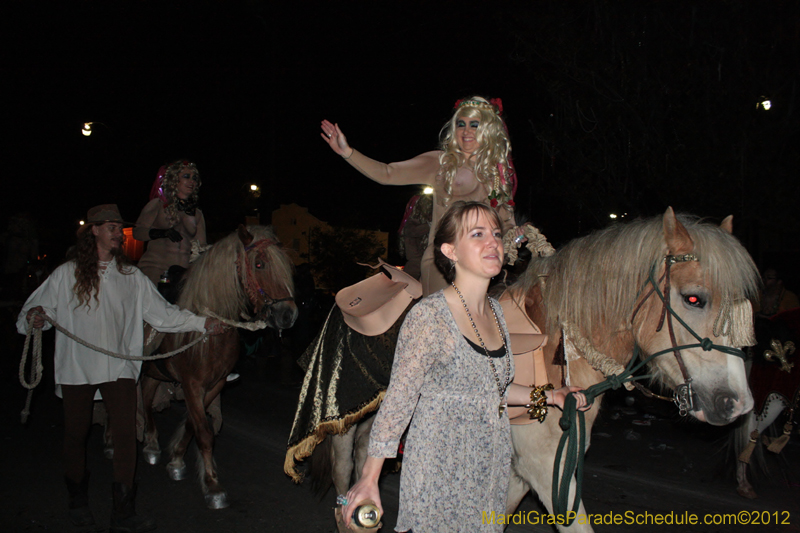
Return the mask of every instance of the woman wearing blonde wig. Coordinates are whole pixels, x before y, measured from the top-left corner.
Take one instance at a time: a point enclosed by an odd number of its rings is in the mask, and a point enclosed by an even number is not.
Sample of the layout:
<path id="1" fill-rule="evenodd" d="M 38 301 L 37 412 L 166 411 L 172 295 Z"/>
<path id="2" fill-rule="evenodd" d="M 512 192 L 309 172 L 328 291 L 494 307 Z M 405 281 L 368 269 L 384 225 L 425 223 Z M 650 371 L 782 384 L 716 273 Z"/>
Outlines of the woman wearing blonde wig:
<path id="1" fill-rule="evenodd" d="M 440 149 L 422 154 L 407 161 L 385 164 L 369 158 L 351 147 L 338 125 L 325 120 L 321 124 L 323 138 L 335 152 L 368 178 L 385 185 L 404 185 L 423 184 L 433 186 L 435 195 L 429 244 L 422 258 L 421 277 L 424 295 L 428 295 L 447 286 L 443 277 L 434 267 L 433 238 L 434 229 L 448 207 L 455 201 L 477 201 L 493 206 L 500 217 L 504 232 L 514 227 L 513 197 L 516 187 L 516 178 L 510 156 L 511 146 L 502 116 L 502 103 L 500 99 L 487 100 L 478 96 L 456 101 L 453 117 L 443 127 L 440 134 Z"/>
<path id="2" fill-rule="evenodd" d="M 148 242 L 146 251 L 139 261 L 138 267 L 154 283 L 158 284 L 160 276 L 172 265 L 188 268 L 192 247 L 191 242 L 197 240 L 202 247 L 206 245 L 206 227 L 202 211 L 198 207 L 198 193 L 201 183 L 195 163 L 184 160 L 172 162 L 165 170 L 160 171 L 151 191 L 151 200 L 143 209 L 133 230 L 133 236 L 138 240 Z"/>

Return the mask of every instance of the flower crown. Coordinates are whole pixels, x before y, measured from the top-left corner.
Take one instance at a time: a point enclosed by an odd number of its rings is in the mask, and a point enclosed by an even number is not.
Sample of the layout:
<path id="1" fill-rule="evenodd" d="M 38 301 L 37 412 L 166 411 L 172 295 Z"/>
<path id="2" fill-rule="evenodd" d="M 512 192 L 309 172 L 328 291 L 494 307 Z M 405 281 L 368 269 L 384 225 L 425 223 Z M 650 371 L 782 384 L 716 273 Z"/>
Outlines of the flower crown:
<path id="1" fill-rule="evenodd" d="M 478 100 L 470 99 L 460 99 L 455 102 L 454 109 L 458 109 L 462 107 L 476 107 L 478 108 L 492 111 L 499 115 L 503 112 L 502 100 L 498 98 L 489 99 L 489 103 Z"/>

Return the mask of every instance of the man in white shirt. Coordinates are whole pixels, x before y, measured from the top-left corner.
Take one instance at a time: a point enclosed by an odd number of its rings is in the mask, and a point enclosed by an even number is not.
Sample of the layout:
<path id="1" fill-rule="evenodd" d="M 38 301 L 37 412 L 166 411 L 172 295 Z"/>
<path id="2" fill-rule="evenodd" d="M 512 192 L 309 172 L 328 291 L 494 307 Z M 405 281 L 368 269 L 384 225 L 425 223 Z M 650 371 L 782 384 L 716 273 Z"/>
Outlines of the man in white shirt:
<path id="1" fill-rule="evenodd" d="M 124 223 L 116 205 L 106 204 L 89 209 L 86 224 L 78 230 L 77 244 L 70 260 L 58 267 L 28 299 L 18 317 L 17 330 L 26 335 L 30 323 L 35 328 L 51 328 L 42 315 L 50 317 L 78 338 L 114 353 L 141 356 L 144 344 L 143 320 L 162 332 L 190 331 L 220 333 L 224 325 L 217 320 L 198 316 L 168 303 L 144 274 L 129 263 L 122 251 Z M 157 528 L 154 520 L 136 515 L 134 505 L 136 489 L 134 482 L 137 450 L 135 437 L 136 385 L 141 369 L 141 362 L 112 357 L 93 350 L 57 331 L 56 335 L 55 368 L 56 393 L 63 398 L 65 421 L 64 453 L 66 466 L 65 479 L 69 493 L 70 518 L 75 525 L 83 526 L 95 524 L 88 502 L 88 473 L 85 466 L 86 441 L 91 425 L 93 402 L 98 390 L 107 408 L 114 447 L 113 468 L 114 472 L 113 495 L 114 507 L 111 520 L 110 533 L 140 533 Z"/>

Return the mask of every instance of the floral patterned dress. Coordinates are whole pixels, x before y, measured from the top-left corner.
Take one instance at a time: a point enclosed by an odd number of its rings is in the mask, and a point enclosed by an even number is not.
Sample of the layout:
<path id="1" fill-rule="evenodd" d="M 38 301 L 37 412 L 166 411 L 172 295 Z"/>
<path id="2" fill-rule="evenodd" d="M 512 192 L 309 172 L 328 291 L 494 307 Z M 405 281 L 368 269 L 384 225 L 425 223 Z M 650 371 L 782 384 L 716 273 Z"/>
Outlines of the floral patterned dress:
<path id="1" fill-rule="evenodd" d="M 502 525 L 488 523 L 489 516 L 505 513 L 506 497 L 512 452 L 508 413 L 497 416 L 500 399 L 496 381 L 486 354 L 477 352 L 461 334 L 443 294 L 440 290 L 416 304 L 409 312 L 400 330 L 389 387 L 372 429 L 368 453 L 372 457 L 395 457 L 403 433 L 408 425 L 400 487 L 400 507 L 396 531 L 406 531 L 413 528 L 414 533 L 446 531 L 453 532 L 503 531 Z M 499 302 L 491 299 L 508 346 L 510 342 Z M 507 358 L 494 359 L 501 382 L 504 378 Z M 514 375 L 513 358 L 509 358 L 510 376 Z"/>

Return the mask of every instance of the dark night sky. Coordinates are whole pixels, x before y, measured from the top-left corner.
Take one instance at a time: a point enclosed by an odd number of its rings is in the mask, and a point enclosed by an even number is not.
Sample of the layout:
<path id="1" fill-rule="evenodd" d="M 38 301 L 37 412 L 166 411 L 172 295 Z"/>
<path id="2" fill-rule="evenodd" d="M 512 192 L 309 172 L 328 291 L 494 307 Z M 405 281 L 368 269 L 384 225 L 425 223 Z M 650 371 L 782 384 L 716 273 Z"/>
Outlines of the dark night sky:
<path id="1" fill-rule="evenodd" d="M 378 161 L 400 161 L 436 147 L 438 133 L 456 99 L 473 94 L 503 97 L 520 181 L 518 205 L 526 211 L 536 199 L 534 221 L 557 233 L 564 206 L 533 197 L 542 175 L 541 148 L 530 124 L 544 120 L 549 113 L 545 96 L 521 66 L 514 40 L 504 33 L 496 13 L 486 12 L 487 3 L 331 2 L 250 2 L 33 2 L 4 4 L 0 27 L 3 55 L 0 83 L 3 100 L 3 213 L 25 210 L 36 215 L 43 246 L 57 249 L 70 243 L 76 222 L 92 204 L 117 202 L 126 218 L 134 220 L 145 203 L 158 166 L 177 158 L 195 159 L 203 177 L 201 201 L 211 232 L 231 231 L 249 207 L 247 185 L 255 181 L 265 190 L 258 203 L 264 221 L 280 203 L 296 202 L 330 223 L 396 231 L 406 203 L 417 187 L 389 188 L 372 183 L 339 159 L 319 138 L 319 121 L 325 117 L 340 124 L 352 145 Z M 497 5 L 504 16 L 533 8 L 536 2 Z M 103 123 L 89 139 L 80 135 L 80 126 L 88 120 Z"/>
<path id="2" fill-rule="evenodd" d="M 278 204 L 294 202 L 309 207 L 312 213 L 335 224 L 350 224 L 395 231 L 406 203 L 417 187 L 388 190 L 367 180 L 336 157 L 318 136 L 320 119 L 338 120 L 353 145 L 379 160 L 402 160 L 436 147 L 438 133 L 456 99 L 474 92 L 505 97 L 509 116 L 515 113 L 514 97 L 508 87 L 508 72 L 486 60 L 499 51 L 475 40 L 466 22 L 474 18 L 462 10 L 427 8 L 425 17 L 401 4 L 299 2 L 293 7 L 271 7 L 272 3 L 205 2 L 181 4 L 154 2 L 128 3 L 66 2 L 49 4 L 15 4 L 2 23 L 5 47 L 2 88 L 8 98 L 3 120 L 6 177 L 3 211 L 25 209 L 37 214 L 43 241 L 66 238 L 90 205 L 116 201 L 127 218 L 135 219 L 144 204 L 159 165 L 182 156 L 196 161 L 204 179 L 201 200 L 211 231 L 229 231 L 246 210 L 247 183 L 258 182 L 265 191 L 258 205 L 265 219 Z M 91 138 L 79 135 L 84 121 L 102 122 Z"/>

